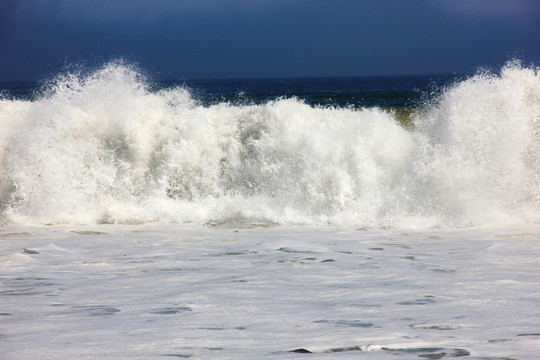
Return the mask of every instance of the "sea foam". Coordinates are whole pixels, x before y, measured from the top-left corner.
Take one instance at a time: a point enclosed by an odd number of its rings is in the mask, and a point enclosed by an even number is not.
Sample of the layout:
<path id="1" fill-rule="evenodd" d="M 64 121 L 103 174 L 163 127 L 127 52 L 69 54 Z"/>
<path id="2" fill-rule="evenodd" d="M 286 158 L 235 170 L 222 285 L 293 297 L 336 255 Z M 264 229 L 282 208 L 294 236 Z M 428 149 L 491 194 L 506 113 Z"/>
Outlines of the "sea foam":
<path id="1" fill-rule="evenodd" d="M 181 87 L 154 92 L 139 71 L 126 64 L 113 62 L 90 74 L 69 73 L 59 76 L 44 89 L 43 94 L 33 101 L 0 99 L 0 221 L 7 223 L 102 223 L 189 222 L 220 225 L 285 224 L 331 225 L 376 228 L 400 227 L 417 228 L 438 226 L 447 227 L 540 221 L 540 80 L 537 69 L 514 62 L 508 64 L 497 74 L 483 72 L 456 83 L 413 113 L 414 129 L 403 128 L 392 113 L 376 108 L 353 109 L 309 106 L 298 98 L 278 99 L 262 104 L 235 105 L 227 103 L 204 106 L 194 100 L 189 90 Z"/>

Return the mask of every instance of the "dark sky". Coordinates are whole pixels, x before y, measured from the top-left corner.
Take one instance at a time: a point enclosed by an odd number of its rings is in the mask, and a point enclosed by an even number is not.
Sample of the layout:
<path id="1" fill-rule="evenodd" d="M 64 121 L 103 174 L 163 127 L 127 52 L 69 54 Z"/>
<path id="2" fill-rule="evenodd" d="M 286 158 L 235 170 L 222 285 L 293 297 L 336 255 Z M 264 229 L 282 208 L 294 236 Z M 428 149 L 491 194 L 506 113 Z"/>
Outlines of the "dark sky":
<path id="1" fill-rule="evenodd" d="M 540 63 L 540 0 L 212 0 L 0 0 L 0 81 L 23 80 L 39 80 L 55 74 L 70 64 L 81 64 L 91 68 L 120 57 L 136 64 L 156 78 L 173 79 L 208 78 L 333 76 L 421 74 L 474 72 L 480 67 L 496 69 L 510 59 L 519 58 L 527 65 Z"/>

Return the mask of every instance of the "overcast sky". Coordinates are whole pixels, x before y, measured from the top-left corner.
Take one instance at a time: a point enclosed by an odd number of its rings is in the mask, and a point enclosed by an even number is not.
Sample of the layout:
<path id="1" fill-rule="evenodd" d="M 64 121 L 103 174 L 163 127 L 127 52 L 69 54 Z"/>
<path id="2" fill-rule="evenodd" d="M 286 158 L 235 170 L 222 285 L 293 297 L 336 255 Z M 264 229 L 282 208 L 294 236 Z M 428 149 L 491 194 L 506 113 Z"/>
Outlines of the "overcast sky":
<path id="1" fill-rule="evenodd" d="M 258 77 L 348 76 L 451 73 L 474 72 L 480 67 L 497 69 L 509 59 L 519 58 L 526 64 L 540 65 L 540 0 L 213 0 L 0 0 L 0 81 L 44 79 L 60 71 L 68 64 L 83 64 L 91 68 L 113 59 L 122 58 L 137 64 L 155 78 L 176 79 Z"/>

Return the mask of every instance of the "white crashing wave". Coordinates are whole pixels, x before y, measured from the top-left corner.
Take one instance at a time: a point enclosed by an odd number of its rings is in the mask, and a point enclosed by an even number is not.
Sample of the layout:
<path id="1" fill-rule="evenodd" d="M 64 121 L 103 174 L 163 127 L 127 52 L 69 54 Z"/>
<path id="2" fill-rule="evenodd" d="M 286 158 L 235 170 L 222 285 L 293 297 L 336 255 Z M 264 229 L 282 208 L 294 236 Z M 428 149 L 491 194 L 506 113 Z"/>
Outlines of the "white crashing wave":
<path id="1" fill-rule="evenodd" d="M 188 90 L 181 88 L 152 92 L 136 70 L 122 63 L 112 63 L 89 75 L 68 74 L 58 77 L 42 97 L 34 101 L 0 100 L 0 208 L 2 221 L 20 223 L 129 223 L 156 222 L 319 224 L 371 227 L 463 226 L 540 220 L 540 80 L 537 69 L 524 67 L 515 62 L 506 65 L 499 75 L 480 73 L 447 89 L 432 104 L 415 113 L 415 131 L 405 130 L 390 113 L 377 109 L 312 108 L 298 99 L 281 99 L 258 105 L 237 106 L 226 103 L 205 107 L 193 100 Z"/>

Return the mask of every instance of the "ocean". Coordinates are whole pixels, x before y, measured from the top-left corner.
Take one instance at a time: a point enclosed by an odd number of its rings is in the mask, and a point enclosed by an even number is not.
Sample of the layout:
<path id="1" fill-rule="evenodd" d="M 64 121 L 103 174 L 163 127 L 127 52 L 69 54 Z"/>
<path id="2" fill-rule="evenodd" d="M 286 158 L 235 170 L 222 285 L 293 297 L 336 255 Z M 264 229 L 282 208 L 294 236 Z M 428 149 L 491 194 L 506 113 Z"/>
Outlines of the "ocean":
<path id="1" fill-rule="evenodd" d="M 76 69 L 38 82 L 0 83 L 0 346 L 4 359 L 75 359 L 155 359 L 164 357 L 234 359 L 358 358 L 375 359 L 536 359 L 540 343 L 540 84 L 538 69 L 512 61 L 499 70 L 456 75 L 287 79 L 157 80 L 131 64 L 116 60 L 95 69 Z"/>

